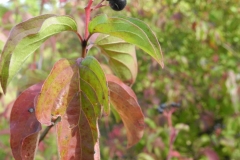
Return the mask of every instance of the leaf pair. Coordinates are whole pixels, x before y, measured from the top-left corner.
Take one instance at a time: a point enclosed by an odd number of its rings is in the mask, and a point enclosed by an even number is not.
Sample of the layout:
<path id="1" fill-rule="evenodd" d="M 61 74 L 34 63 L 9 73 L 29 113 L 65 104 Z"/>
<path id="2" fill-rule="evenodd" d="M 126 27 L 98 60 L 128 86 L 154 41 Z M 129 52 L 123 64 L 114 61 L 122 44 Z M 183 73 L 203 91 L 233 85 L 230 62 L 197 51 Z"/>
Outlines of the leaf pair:
<path id="1" fill-rule="evenodd" d="M 94 156 L 94 146 L 98 140 L 98 130 L 97 123 L 98 117 L 100 117 L 102 113 L 102 108 L 105 115 L 109 115 L 109 100 L 108 89 L 104 73 L 101 69 L 100 65 L 95 58 L 89 56 L 84 59 L 72 60 L 62 59 L 55 64 L 50 74 L 46 80 L 39 96 L 36 108 L 36 116 L 41 124 L 51 125 L 51 120 L 59 116 L 61 117 L 61 122 L 57 123 L 58 144 L 59 152 L 62 159 L 70 159 L 74 156 L 74 159 L 83 159 L 83 158 L 91 160 Z"/>

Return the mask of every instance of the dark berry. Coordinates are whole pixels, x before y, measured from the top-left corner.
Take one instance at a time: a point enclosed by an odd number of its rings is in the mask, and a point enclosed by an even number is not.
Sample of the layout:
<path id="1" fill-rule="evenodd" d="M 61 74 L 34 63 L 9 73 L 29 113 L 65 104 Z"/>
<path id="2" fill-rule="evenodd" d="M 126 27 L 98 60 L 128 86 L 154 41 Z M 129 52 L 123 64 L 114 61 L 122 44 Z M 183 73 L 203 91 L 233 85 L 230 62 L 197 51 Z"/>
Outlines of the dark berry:
<path id="1" fill-rule="evenodd" d="M 164 109 L 160 107 L 159 106 L 158 111 L 160 114 L 163 113 Z"/>
<path id="2" fill-rule="evenodd" d="M 109 4 L 112 9 L 116 11 L 120 11 L 124 9 L 126 5 L 127 1 L 125 0 L 109 0 Z"/>
<path id="3" fill-rule="evenodd" d="M 165 109 L 168 105 L 165 103 L 164 103 L 159 106 L 159 107 L 163 109 Z"/>
<path id="4" fill-rule="evenodd" d="M 171 102 L 171 107 L 180 107 L 181 105 L 182 104 L 173 102 L 172 104 Z"/>

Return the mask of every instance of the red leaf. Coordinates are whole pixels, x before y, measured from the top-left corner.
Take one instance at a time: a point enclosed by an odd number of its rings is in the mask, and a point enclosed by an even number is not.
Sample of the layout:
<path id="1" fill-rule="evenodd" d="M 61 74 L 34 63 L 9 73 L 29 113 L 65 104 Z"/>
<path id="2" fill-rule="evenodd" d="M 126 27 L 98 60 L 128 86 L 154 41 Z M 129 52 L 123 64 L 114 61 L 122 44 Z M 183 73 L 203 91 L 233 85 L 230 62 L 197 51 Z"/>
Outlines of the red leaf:
<path id="1" fill-rule="evenodd" d="M 11 17 L 13 14 L 13 12 L 12 11 L 8 11 L 5 13 L 4 14 L 2 17 L 2 22 L 3 24 L 12 23 L 13 21 L 11 18 Z"/>
<path id="2" fill-rule="evenodd" d="M 61 154 L 61 159 L 82 159 L 82 157 L 86 158 L 87 159 L 92 159 L 94 154 L 92 149 L 94 148 L 94 141 L 92 136 L 88 136 L 89 133 L 91 133 L 91 129 L 88 123 L 86 116 L 79 105 L 80 101 L 79 94 L 76 94 L 69 103 L 66 112 L 62 117 L 61 122 L 57 124 L 58 140 L 58 145 L 60 156 Z"/>
<path id="3" fill-rule="evenodd" d="M 64 3 L 68 1 L 66 0 L 59 0 L 60 3 Z"/>
<path id="4" fill-rule="evenodd" d="M 98 148 L 98 143 L 99 142 L 95 143 L 93 137 L 88 135 L 92 132 L 88 121 L 86 116 L 82 110 L 80 111 L 81 108 L 77 105 L 76 104 L 79 103 L 79 97 L 77 101 L 77 99 L 73 100 L 75 104 L 71 104 L 67 109 L 66 113 L 61 120 L 61 122 L 57 124 L 58 140 L 58 144 L 59 152 L 61 155 L 61 159 L 77 159 L 82 160 L 86 159 L 90 160 L 93 159 L 93 155 L 96 156 L 100 155 L 100 153 L 94 153 L 100 150 L 96 148 L 97 146 Z M 72 125 L 76 125 L 71 128 L 65 126 L 70 126 Z M 81 114 L 79 117 L 79 112 L 81 112 Z M 92 149 L 95 147 L 95 151 Z M 94 158 L 94 160 L 99 160 L 95 158 Z"/>
<path id="5" fill-rule="evenodd" d="M 39 137 L 39 133 L 41 129 L 41 125 L 37 120 L 35 114 L 34 104 L 34 100 L 35 96 L 39 93 L 42 85 L 42 83 L 38 83 L 30 87 L 26 90 L 18 97 L 13 106 L 10 119 L 10 132 L 11 136 L 10 141 L 13 155 L 16 160 L 34 159 L 35 153 L 38 143 Z"/>
<path id="6" fill-rule="evenodd" d="M 219 160 L 219 158 L 216 152 L 210 148 L 204 148 L 202 152 L 209 160 Z"/>
<path id="7" fill-rule="evenodd" d="M 111 75 L 107 75 L 107 79 L 110 92 L 110 98 L 111 102 L 120 116 L 127 130 L 128 146 L 129 147 L 133 146 L 134 145 L 140 140 L 143 135 L 144 125 L 144 116 L 139 105 L 135 94 L 130 87 L 124 84 L 120 79 L 115 76 Z"/>

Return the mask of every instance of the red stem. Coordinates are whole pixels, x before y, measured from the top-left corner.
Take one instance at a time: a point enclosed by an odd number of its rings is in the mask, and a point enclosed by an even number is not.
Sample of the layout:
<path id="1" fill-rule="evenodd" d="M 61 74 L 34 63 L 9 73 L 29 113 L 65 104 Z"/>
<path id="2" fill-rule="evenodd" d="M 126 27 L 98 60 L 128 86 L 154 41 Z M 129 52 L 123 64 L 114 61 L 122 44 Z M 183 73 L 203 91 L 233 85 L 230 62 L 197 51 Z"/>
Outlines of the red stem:
<path id="1" fill-rule="evenodd" d="M 86 15 L 85 22 L 85 40 L 88 39 L 89 35 L 88 28 L 90 19 L 91 7 L 91 6 L 93 2 L 93 0 L 89 0 L 89 1 L 86 7 L 85 8 L 85 17 Z"/>
<path id="2" fill-rule="evenodd" d="M 176 109 L 175 108 L 171 108 L 171 110 L 169 111 L 165 111 L 164 114 L 165 118 L 166 116 L 168 123 L 168 127 L 170 128 L 170 132 L 169 136 L 170 134 L 169 145 L 169 152 L 167 158 L 167 160 L 170 160 L 172 157 L 172 153 L 173 143 L 176 136 L 176 132 L 175 134 L 176 130 L 173 128 L 172 123 L 172 119 L 171 119 L 173 112 L 175 112 Z"/>
<path id="3" fill-rule="evenodd" d="M 83 43 L 83 39 L 81 35 L 77 32 L 77 35 L 81 42 L 82 43 Z"/>
<path id="4" fill-rule="evenodd" d="M 89 0 L 87 6 L 85 8 L 85 31 L 84 40 L 79 34 L 78 36 L 82 43 L 82 57 L 84 58 L 86 56 L 87 52 L 87 43 L 91 35 L 89 35 L 88 27 L 89 25 L 90 19 L 90 15 L 92 10 L 97 9 L 104 6 L 104 5 L 101 4 L 106 0 L 101 0 L 101 2 L 96 6 L 92 8 L 91 7 L 93 3 L 94 0 Z"/>

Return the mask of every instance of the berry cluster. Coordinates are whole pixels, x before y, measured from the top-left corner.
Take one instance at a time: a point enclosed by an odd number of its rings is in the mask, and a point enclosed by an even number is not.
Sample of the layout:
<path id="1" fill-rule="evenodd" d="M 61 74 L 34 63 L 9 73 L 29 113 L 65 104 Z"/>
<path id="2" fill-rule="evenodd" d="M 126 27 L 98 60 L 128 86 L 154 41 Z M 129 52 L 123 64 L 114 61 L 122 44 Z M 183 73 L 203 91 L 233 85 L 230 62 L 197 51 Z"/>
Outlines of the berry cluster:
<path id="1" fill-rule="evenodd" d="M 158 106 L 158 111 L 159 113 L 163 113 L 163 111 L 167 108 L 175 107 L 178 108 L 181 106 L 181 103 L 176 103 L 175 102 L 168 104 L 166 103 L 160 104 L 159 108 Z"/>

